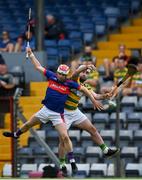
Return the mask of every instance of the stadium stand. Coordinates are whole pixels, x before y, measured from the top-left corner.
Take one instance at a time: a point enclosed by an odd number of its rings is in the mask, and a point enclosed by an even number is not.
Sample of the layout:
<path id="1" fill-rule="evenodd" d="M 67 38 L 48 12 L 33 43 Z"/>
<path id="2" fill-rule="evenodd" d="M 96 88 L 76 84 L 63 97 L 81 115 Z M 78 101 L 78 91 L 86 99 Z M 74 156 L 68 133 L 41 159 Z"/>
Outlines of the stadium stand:
<path id="1" fill-rule="evenodd" d="M 141 11 L 141 1 L 139 0 L 132 1 L 112 0 L 100 1 L 102 0 L 80 0 L 76 1 L 68 0 L 59 0 L 55 2 L 48 0 L 45 3 L 45 14 L 53 14 L 61 18 L 68 33 L 68 38 L 62 41 L 48 40 L 44 40 L 45 50 L 48 58 L 47 65 L 51 70 L 55 70 L 61 62 L 67 62 L 77 55 L 82 52 L 84 45 L 93 44 L 97 41 L 95 45 L 98 49 L 94 49 L 92 53 L 97 59 L 97 67 L 101 66 L 105 57 L 111 59 L 118 54 L 118 46 L 121 44 L 125 44 L 127 49 L 125 53 L 129 56 L 135 51 L 141 51 L 142 43 L 142 18 L 140 17 L 131 19 L 132 15 Z M 142 148 L 141 144 L 142 138 L 142 119 L 141 115 L 142 101 L 142 97 L 132 96 L 124 96 L 121 101 L 120 124 L 120 132 L 121 160 L 124 160 L 125 164 L 124 169 L 127 177 L 137 177 L 142 176 Z M 77 160 L 78 170 L 79 170 L 75 177 L 80 178 L 91 177 L 91 178 L 99 176 L 103 177 L 107 176 L 112 177 L 115 175 L 114 163 L 107 163 L 103 158 L 102 151 L 91 141 L 91 137 L 87 132 L 78 130 L 73 128 L 68 132 L 74 145 L 74 152 Z M 33 7 L 33 0 L 26 1 L 24 0 L 6 0 L 4 1 L 0 1 L 0 13 L 1 17 L 0 26 L 1 33 L 4 30 L 8 30 L 12 40 L 15 43 L 18 36 L 25 31 L 26 15 L 29 7 Z M 43 172 L 43 167 L 52 163 L 45 153 L 45 149 L 41 148 L 28 131 L 27 133 L 20 137 L 20 145 L 18 154 L 21 162 L 21 177 L 28 177 L 29 172 L 34 171 Z M 111 146 L 115 145 L 115 130 L 116 113 L 111 111 L 99 112 L 85 110 L 86 114 L 99 130 L 106 143 Z M 24 96 L 20 97 L 20 105 L 22 108 L 23 113 L 27 119 L 41 107 L 40 103 L 45 93 L 47 82 L 30 82 L 30 96 Z M 0 136 L 0 176 L 7 177 L 11 176 L 11 150 L 11 141 Z M 58 140 L 58 135 L 54 130 L 50 123 L 48 125 L 36 127 L 38 133 L 49 145 L 56 154 L 58 154 Z M 0 124 L 0 134 L 7 129 L 9 131 L 11 127 L 10 114 L 6 113 L 3 118 L 3 123 Z M 80 102 L 80 103 L 84 108 L 87 100 L 83 97 Z M 128 26 L 122 24 L 129 21 L 131 22 Z M 67 166 L 70 175 L 71 173 L 69 163 Z M 108 41 L 104 41 L 107 35 Z M 99 41 L 103 37 L 103 42 Z M 111 29 L 114 32 L 111 34 Z M 102 85 L 104 82 L 102 79 Z"/>

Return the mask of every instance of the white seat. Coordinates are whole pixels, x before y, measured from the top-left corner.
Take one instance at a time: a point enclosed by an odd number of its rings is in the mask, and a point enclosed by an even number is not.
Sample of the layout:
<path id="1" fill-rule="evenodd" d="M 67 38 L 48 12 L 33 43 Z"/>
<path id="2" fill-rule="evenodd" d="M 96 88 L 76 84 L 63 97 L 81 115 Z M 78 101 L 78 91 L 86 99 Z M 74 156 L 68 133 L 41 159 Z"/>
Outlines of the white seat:
<path id="1" fill-rule="evenodd" d="M 112 176 L 110 177 L 115 176 L 115 173 L 114 164 L 110 163 L 108 166 L 107 171 L 107 176 Z"/>
<path id="2" fill-rule="evenodd" d="M 142 176 L 142 163 L 136 164 L 138 163 L 128 163 L 126 166 L 126 175 L 131 177 L 134 173 L 134 175 Z"/>
<path id="3" fill-rule="evenodd" d="M 69 136 L 70 138 L 74 138 L 78 141 L 80 141 L 80 130 L 69 130 Z"/>
<path id="4" fill-rule="evenodd" d="M 13 165 L 9 164 L 6 163 L 3 168 L 3 177 L 11 177 L 12 175 L 12 166 Z"/>
<path id="5" fill-rule="evenodd" d="M 91 136 L 87 131 L 83 131 L 81 135 L 81 138 L 86 139 L 90 139 L 91 137 Z"/>
<path id="6" fill-rule="evenodd" d="M 138 156 L 138 148 L 136 147 L 123 147 L 121 151 L 121 155 L 125 157 L 123 158 L 128 157 L 132 157 L 133 156 L 135 158 L 139 157 Z"/>
<path id="7" fill-rule="evenodd" d="M 106 176 L 107 174 L 107 164 L 99 163 L 94 163 L 91 165 L 90 172 L 91 174 L 95 175 L 99 175 Z"/>
<path id="8" fill-rule="evenodd" d="M 86 156 L 97 156 L 98 158 L 98 155 L 101 159 L 102 155 L 102 151 L 99 147 L 89 146 L 88 148 L 87 146 L 86 152 Z"/>
<path id="9" fill-rule="evenodd" d="M 85 171 L 87 176 L 89 176 L 90 164 L 77 164 L 78 170 L 79 171 Z"/>
<path id="10" fill-rule="evenodd" d="M 37 164 L 22 164 L 21 168 L 21 172 L 26 172 L 33 171 L 37 171 Z"/>
<path id="11" fill-rule="evenodd" d="M 126 96 L 122 98 L 121 104 L 126 105 L 134 104 L 132 105 L 136 106 L 137 104 L 137 96 Z"/>

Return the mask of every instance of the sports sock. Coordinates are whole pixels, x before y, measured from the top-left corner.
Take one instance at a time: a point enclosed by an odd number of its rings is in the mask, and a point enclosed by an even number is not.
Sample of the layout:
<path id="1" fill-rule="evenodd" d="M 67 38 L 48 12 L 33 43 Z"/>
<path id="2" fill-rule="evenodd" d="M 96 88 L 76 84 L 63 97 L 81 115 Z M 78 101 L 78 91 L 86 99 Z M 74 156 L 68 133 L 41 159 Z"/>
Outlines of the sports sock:
<path id="1" fill-rule="evenodd" d="M 60 163 L 60 167 L 64 166 L 66 163 L 66 158 L 64 156 L 63 158 L 59 158 Z"/>
<path id="2" fill-rule="evenodd" d="M 74 157 L 73 152 L 69 152 L 68 155 L 67 153 L 68 159 L 70 163 L 75 162 L 75 161 Z"/>
<path id="3" fill-rule="evenodd" d="M 16 137 L 19 137 L 23 132 L 22 133 L 21 129 L 18 129 L 16 133 L 14 133 L 15 138 Z"/>
<path id="4" fill-rule="evenodd" d="M 109 149 L 106 144 L 102 144 L 99 146 L 105 155 L 106 154 L 108 153 L 108 149 Z"/>

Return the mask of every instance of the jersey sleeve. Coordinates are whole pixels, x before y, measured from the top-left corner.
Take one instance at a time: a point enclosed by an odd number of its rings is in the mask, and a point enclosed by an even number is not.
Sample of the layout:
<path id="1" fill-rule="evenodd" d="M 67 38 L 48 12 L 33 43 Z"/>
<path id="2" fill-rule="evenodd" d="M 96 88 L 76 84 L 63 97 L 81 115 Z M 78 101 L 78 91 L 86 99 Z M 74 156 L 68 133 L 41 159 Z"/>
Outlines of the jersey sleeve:
<path id="1" fill-rule="evenodd" d="M 44 73 L 43 71 L 44 76 L 48 79 L 52 77 L 53 76 L 55 76 L 55 73 L 49 70 L 45 69 L 44 68 Z"/>

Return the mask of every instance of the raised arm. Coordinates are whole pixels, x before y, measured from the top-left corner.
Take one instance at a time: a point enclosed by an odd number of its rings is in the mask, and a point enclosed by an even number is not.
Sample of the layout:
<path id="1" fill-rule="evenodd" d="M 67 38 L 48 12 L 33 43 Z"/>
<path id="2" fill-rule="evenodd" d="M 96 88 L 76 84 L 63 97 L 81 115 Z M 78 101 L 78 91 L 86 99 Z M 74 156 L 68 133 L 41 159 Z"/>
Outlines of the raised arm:
<path id="1" fill-rule="evenodd" d="M 80 65 L 75 71 L 74 73 L 73 71 L 72 78 L 73 79 L 78 78 L 79 74 L 84 71 L 87 70 L 88 72 L 89 73 L 94 70 L 96 70 L 96 67 L 95 66 L 91 64 L 92 65 Z"/>
<path id="2" fill-rule="evenodd" d="M 95 93 L 93 90 L 90 90 L 90 91 L 96 100 L 99 100 L 110 99 L 109 93 L 99 94 Z"/>
<path id="3" fill-rule="evenodd" d="M 89 91 L 86 87 L 82 86 L 81 86 L 80 90 L 90 99 L 93 104 L 95 110 L 96 107 L 98 110 L 103 110 L 104 109 L 102 104 L 100 102 L 96 101 L 96 100 L 93 95 L 92 92 Z"/>
<path id="4" fill-rule="evenodd" d="M 31 49 L 32 48 L 26 48 L 26 52 L 27 52 L 30 59 L 36 70 L 38 70 L 40 72 L 44 73 L 45 69 L 43 66 L 42 68 L 42 66 L 38 60 L 33 53 Z"/>

